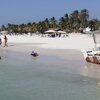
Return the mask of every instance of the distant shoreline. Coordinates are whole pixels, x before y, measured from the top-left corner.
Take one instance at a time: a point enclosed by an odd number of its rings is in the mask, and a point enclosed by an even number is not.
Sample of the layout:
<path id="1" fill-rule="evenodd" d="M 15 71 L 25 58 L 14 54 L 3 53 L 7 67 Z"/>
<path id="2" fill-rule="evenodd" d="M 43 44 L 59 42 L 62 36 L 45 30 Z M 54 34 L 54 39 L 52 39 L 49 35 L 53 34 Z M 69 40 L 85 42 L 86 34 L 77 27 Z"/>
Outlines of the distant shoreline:
<path id="1" fill-rule="evenodd" d="M 72 34 L 71 34 L 67 37 L 59 37 L 61 38 L 57 37 L 54 38 L 50 37 L 43 37 L 35 35 L 34 36 L 26 35 L 28 36 L 24 35 L 17 35 L 19 36 L 11 35 L 13 36 L 7 35 L 8 41 L 8 45 L 13 43 L 17 44 L 15 43 L 20 44 L 29 44 L 29 46 L 33 46 L 31 45 L 35 46 L 34 45 L 39 48 L 55 49 L 76 49 L 74 50 L 89 49 L 94 48 L 93 36 L 92 38 L 92 36 L 77 34 L 78 35 Z M 2 42 L 3 40 L 3 36 L 1 36 Z"/>

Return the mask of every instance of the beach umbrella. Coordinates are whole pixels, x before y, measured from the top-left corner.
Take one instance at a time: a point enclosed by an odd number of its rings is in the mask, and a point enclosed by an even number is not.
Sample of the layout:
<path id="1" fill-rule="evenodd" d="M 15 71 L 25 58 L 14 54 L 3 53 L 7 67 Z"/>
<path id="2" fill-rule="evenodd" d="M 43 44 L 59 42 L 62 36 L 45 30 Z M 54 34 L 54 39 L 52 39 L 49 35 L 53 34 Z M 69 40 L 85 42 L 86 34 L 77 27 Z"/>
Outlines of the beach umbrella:
<path id="1" fill-rule="evenodd" d="M 57 32 L 62 34 L 66 34 L 66 32 L 64 31 L 57 31 Z"/>
<path id="2" fill-rule="evenodd" d="M 56 31 L 51 29 L 52 30 L 48 30 L 44 32 L 46 33 L 56 33 Z"/>

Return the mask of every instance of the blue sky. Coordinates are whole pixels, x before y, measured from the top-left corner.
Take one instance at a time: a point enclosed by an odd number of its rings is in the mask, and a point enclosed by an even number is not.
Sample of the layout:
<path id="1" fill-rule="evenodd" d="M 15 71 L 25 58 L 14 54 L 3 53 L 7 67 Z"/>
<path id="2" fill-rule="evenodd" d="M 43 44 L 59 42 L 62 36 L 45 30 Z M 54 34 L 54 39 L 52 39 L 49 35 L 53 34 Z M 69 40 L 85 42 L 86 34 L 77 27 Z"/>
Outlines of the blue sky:
<path id="1" fill-rule="evenodd" d="M 80 11 L 85 8 L 89 10 L 90 18 L 96 18 L 100 19 L 100 12 L 99 14 L 100 6 L 100 0 L 0 0 L 0 25 L 4 24 L 5 25 L 9 23 L 18 24 L 20 24 L 30 22 L 37 22 L 45 19 L 46 18 L 56 17 L 54 18 L 58 19 L 64 15 L 64 14 L 68 13 L 70 15 L 74 10 L 78 10 Z"/>

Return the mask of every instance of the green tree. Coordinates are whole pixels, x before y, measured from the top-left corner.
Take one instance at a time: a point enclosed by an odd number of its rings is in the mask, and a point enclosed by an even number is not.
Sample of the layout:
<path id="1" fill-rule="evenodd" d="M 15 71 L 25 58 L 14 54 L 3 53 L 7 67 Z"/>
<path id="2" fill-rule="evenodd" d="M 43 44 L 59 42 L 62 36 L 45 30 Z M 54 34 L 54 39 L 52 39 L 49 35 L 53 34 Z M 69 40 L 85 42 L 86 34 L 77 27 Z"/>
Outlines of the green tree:
<path id="1" fill-rule="evenodd" d="M 87 9 L 83 9 L 83 11 L 82 9 L 79 16 L 80 20 L 80 23 L 83 28 L 86 28 L 88 26 L 89 16 L 89 11 Z"/>
<path id="2" fill-rule="evenodd" d="M 56 28 L 57 26 L 57 19 L 56 21 L 55 17 L 52 17 L 50 20 L 50 28 Z"/>

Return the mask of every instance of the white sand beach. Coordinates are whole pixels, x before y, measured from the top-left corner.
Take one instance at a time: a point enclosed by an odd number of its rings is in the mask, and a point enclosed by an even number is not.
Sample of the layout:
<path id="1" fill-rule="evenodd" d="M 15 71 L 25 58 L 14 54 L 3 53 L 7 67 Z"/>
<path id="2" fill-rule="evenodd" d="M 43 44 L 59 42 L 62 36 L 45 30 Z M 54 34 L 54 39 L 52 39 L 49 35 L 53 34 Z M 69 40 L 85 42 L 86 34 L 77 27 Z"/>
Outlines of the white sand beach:
<path id="1" fill-rule="evenodd" d="M 23 35 L 13 36 L 7 35 L 8 39 L 8 45 L 11 43 L 22 43 L 26 44 L 27 43 L 32 45 L 28 45 L 31 46 L 33 45 L 31 44 L 35 44 L 35 46 L 41 48 L 56 49 L 74 49 L 78 50 L 83 49 L 89 49 L 94 48 L 94 44 L 93 37 L 91 36 L 79 34 L 75 33 L 77 34 L 69 34 L 69 36 L 67 37 L 59 37 L 61 38 L 57 37 L 53 38 L 52 37 L 48 37 L 32 36 L 29 35 L 25 36 L 27 35 Z M 3 36 L 1 36 L 2 40 L 3 42 Z"/>

